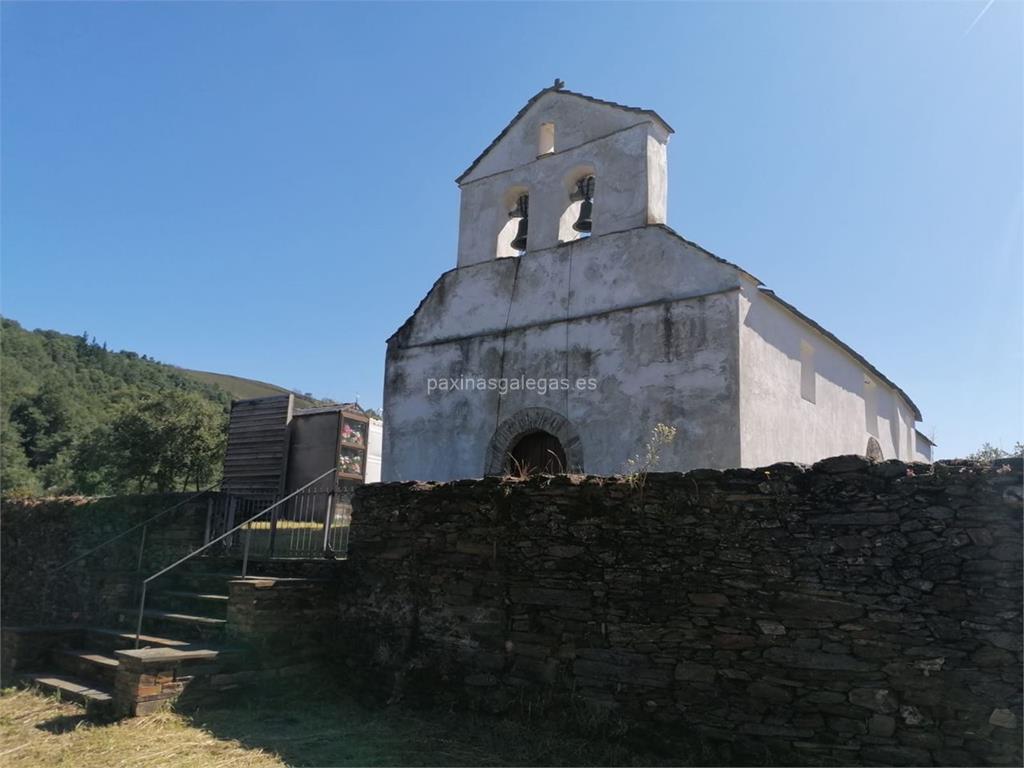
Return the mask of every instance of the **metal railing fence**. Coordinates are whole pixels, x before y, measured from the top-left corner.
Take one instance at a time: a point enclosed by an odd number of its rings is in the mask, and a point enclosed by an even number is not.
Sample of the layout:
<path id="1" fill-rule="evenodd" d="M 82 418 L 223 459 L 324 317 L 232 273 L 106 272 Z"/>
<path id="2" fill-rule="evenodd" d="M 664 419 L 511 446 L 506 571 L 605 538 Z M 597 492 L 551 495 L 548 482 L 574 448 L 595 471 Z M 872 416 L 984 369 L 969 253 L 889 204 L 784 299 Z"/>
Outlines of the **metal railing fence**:
<path id="1" fill-rule="evenodd" d="M 207 541 L 200 547 L 141 581 L 139 605 L 135 630 L 135 647 L 138 648 L 145 611 L 146 598 L 150 583 L 203 553 L 226 541 L 229 553 L 241 541 L 242 564 L 241 569 L 242 579 L 247 575 L 254 530 L 264 531 L 262 527 L 254 529 L 252 524 L 258 521 L 267 523 L 265 540 L 270 553 L 274 552 L 274 540 L 279 529 L 277 522 L 281 512 L 287 514 L 292 508 L 289 502 L 303 498 L 309 490 L 329 476 L 333 476 L 338 467 L 333 467 L 302 487 L 246 518 L 242 522 L 227 529 Z M 331 488 L 323 492 L 326 496 L 326 503 L 323 507 L 323 519 L 320 523 L 319 549 L 322 556 L 329 553 L 336 512 L 334 504 L 334 492 L 333 483 Z M 230 505 L 228 514 L 242 516 L 234 505 Z M 214 525 L 215 521 L 208 517 L 207 531 Z M 308 502 L 300 508 L 304 510 L 310 507 Z M 296 523 L 305 522 L 301 516 Z M 346 524 L 346 542 L 347 546 L 347 528 Z"/>

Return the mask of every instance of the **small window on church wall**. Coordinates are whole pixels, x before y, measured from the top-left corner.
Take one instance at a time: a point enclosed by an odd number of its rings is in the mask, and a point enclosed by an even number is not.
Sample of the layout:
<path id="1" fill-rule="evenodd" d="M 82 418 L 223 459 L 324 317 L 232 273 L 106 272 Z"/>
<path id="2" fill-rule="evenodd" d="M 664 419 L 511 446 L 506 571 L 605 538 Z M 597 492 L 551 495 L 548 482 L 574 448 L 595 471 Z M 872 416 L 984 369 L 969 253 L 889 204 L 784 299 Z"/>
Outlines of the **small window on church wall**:
<path id="1" fill-rule="evenodd" d="M 801 341 L 800 353 L 801 394 L 802 398 L 814 404 L 816 394 L 815 390 L 816 382 L 816 375 L 814 365 L 814 351 L 810 344 Z"/>
<path id="2" fill-rule="evenodd" d="M 538 145 L 538 156 L 553 153 L 555 150 L 555 123 L 544 123 L 540 125 Z"/>
<path id="3" fill-rule="evenodd" d="M 877 438 L 879 436 L 878 423 L 878 418 L 877 385 L 865 375 L 863 396 L 865 407 L 865 427 L 867 432 L 871 435 Z"/>

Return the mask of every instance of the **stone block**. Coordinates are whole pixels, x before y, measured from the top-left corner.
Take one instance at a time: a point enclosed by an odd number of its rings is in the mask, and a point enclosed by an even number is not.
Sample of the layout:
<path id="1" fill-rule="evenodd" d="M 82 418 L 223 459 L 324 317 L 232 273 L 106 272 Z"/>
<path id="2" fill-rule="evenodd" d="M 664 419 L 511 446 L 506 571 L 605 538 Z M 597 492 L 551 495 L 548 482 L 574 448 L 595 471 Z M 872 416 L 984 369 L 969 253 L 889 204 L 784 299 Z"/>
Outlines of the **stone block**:
<path id="1" fill-rule="evenodd" d="M 778 621 L 758 620 L 757 624 L 762 634 L 772 636 L 781 636 L 786 634 L 786 627 Z"/>
<path id="2" fill-rule="evenodd" d="M 699 683 L 714 683 L 716 674 L 715 668 L 707 664 L 698 664 L 694 662 L 688 662 L 684 661 L 676 665 L 675 672 L 675 678 L 684 682 Z"/>
<path id="3" fill-rule="evenodd" d="M 688 597 L 691 603 L 698 606 L 709 607 L 721 607 L 729 604 L 729 600 L 726 595 L 719 593 L 690 593 Z"/>
<path id="4" fill-rule="evenodd" d="M 530 605 L 581 608 L 587 608 L 591 602 L 591 593 L 582 590 L 545 588 L 539 587 L 510 587 L 509 596 L 514 603 Z"/>
<path id="5" fill-rule="evenodd" d="M 794 593 L 783 593 L 772 602 L 772 609 L 784 617 L 794 617 L 816 619 L 831 621 L 849 621 L 864 616 L 865 610 L 862 605 L 834 599 Z"/>
<path id="6" fill-rule="evenodd" d="M 793 697 L 792 693 L 788 690 L 784 688 L 772 685 L 760 681 L 752 684 L 748 687 L 747 691 L 750 696 L 754 698 L 765 699 L 775 702 L 790 702 Z"/>
<path id="7" fill-rule="evenodd" d="M 897 711 L 899 707 L 898 701 L 891 691 L 887 689 L 853 688 L 848 695 L 850 703 L 884 714 L 893 713 Z"/>
<path id="8" fill-rule="evenodd" d="M 877 668 L 875 665 L 849 655 L 825 653 L 778 647 L 774 647 L 766 650 L 763 657 L 768 661 L 797 669 L 806 669 L 828 671 L 868 672 Z"/>
<path id="9" fill-rule="evenodd" d="M 895 731 L 895 727 L 896 723 L 894 718 L 888 715 L 879 714 L 875 714 L 868 720 L 868 733 L 873 736 L 887 738 L 892 736 Z"/>
<path id="10" fill-rule="evenodd" d="M 931 754 L 927 750 L 903 746 L 866 746 L 860 751 L 863 758 L 869 761 L 885 765 L 900 766 L 919 766 L 932 764 Z"/>
<path id="11" fill-rule="evenodd" d="M 989 723 L 999 728 L 1012 729 L 1017 728 L 1017 718 L 1011 710 L 1007 709 L 994 709 L 988 719 Z"/>

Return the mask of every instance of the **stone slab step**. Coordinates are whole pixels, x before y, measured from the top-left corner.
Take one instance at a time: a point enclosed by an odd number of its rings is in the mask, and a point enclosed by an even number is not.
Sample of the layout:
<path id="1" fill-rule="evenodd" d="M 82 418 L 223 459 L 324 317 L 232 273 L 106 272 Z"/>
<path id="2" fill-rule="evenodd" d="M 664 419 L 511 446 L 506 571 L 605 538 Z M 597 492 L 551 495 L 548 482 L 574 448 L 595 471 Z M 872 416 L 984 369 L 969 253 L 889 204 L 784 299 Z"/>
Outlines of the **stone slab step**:
<path id="1" fill-rule="evenodd" d="M 173 571 L 166 576 L 168 588 L 177 590 L 207 593 L 228 593 L 228 582 L 242 578 L 240 568 L 236 571 Z"/>
<path id="2" fill-rule="evenodd" d="M 146 609 L 143 613 L 143 618 L 148 619 L 173 622 L 208 628 L 220 628 L 227 624 L 226 619 L 208 617 L 154 609 Z M 122 613 L 129 616 L 137 614 L 137 610 L 127 609 L 122 609 Z"/>
<path id="3" fill-rule="evenodd" d="M 89 627 L 87 632 L 111 643 L 118 646 L 133 647 L 135 640 L 135 633 L 119 629 Z M 143 634 L 139 637 L 141 647 L 151 646 L 166 647 L 182 647 L 190 645 L 189 641 L 151 635 Z"/>
<path id="4" fill-rule="evenodd" d="M 59 652 L 63 655 L 105 669 L 116 669 L 118 665 L 117 659 L 111 656 L 92 650 L 68 649 Z"/>
<path id="5" fill-rule="evenodd" d="M 97 681 L 107 684 L 113 684 L 118 666 L 118 662 L 116 658 L 104 652 L 93 649 L 56 649 L 53 659 L 57 666 L 63 671 L 75 677 L 91 681 Z"/>
<path id="6" fill-rule="evenodd" d="M 113 702 L 113 688 L 97 683 L 84 681 L 67 675 L 46 672 L 34 673 L 21 673 L 20 680 L 25 684 L 37 687 L 46 692 L 60 694 L 62 699 L 73 701 L 86 707 L 87 712 L 96 714 L 109 712 Z"/>
<path id="7" fill-rule="evenodd" d="M 109 671 L 118 669 L 118 659 L 95 650 L 81 650 L 77 648 L 67 648 L 69 649 L 58 651 L 60 655 L 74 659 L 78 662 L 102 670 Z"/>
<path id="8" fill-rule="evenodd" d="M 155 594 L 165 596 L 216 603 L 225 603 L 229 600 L 229 596 L 225 594 L 220 594 L 204 593 L 174 590 L 163 590 Z"/>

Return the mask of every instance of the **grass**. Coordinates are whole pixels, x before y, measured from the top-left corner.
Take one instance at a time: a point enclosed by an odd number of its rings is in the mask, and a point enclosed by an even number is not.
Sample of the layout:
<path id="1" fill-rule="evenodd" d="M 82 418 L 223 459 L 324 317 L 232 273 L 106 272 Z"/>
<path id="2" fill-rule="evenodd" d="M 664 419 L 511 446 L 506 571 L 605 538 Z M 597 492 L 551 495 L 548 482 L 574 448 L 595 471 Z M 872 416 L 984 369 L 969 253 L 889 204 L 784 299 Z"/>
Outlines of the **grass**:
<path id="1" fill-rule="evenodd" d="M 0 763 L 7 768 L 41 768 L 49 766 L 159 768 L 264 768 L 275 766 L 372 766 L 613 765 L 662 765 L 690 763 L 640 752 L 612 738 L 584 738 L 569 736 L 541 723 L 534 725 L 465 712 L 422 712 L 399 707 L 367 708 L 339 690 L 271 694 L 239 691 L 174 711 L 108 724 L 88 722 L 79 707 L 30 691 L 8 689 L 0 693 Z"/>
<path id="2" fill-rule="evenodd" d="M 201 767 L 268 768 L 286 765 L 277 756 L 259 749 L 248 748 L 235 741 L 222 739 L 191 723 L 184 717 L 168 712 L 108 725 L 93 724 L 86 720 L 80 707 L 29 691 L 4 690 L 0 695 L 0 763 L 9 768 L 39 768 L 54 766 L 89 768 L 101 766 L 143 768 L 197 768 Z"/>

